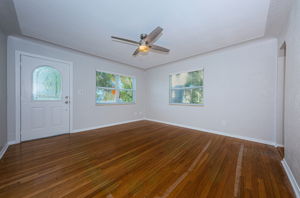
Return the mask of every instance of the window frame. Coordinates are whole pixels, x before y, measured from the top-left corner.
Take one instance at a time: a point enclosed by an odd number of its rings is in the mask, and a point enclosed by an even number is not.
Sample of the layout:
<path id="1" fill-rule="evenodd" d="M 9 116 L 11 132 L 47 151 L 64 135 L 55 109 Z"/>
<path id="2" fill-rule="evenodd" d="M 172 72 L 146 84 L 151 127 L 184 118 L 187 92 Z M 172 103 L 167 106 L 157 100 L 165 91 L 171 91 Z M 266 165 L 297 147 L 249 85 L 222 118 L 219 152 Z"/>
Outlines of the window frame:
<path id="1" fill-rule="evenodd" d="M 95 73 L 95 104 L 100 106 L 107 105 L 127 105 L 136 104 L 136 77 L 132 75 L 130 75 L 119 73 L 102 70 L 98 70 L 98 68 Z M 112 74 L 116 76 L 116 88 L 104 87 L 97 87 L 97 80 L 96 78 L 97 72 L 100 72 Z M 97 88 L 100 88 L 108 90 L 116 90 L 116 102 L 105 102 L 97 103 L 97 97 L 96 92 L 97 94 Z M 119 86 L 120 76 L 129 77 L 133 79 L 132 84 L 133 89 L 125 89 L 119 88 Z M 121 90 L 133 91 L 133 102 L 120 102 L 119 97 L 120 91 L 123 91 Z"/>
<path id="2" fill-rule="evenodd" d="M 178 72 L 174 72 L 169 74 L 169 105 L 173 105 L 188 106 L 204 106 L 205 102 L 205 95 L 204 83 L 205 77 L 204 75 L 205 71 L 205 70 L 202 66 L 202 68 L 187 70 Z M 186 87 L 180 88 L 172 88 L 172 84 L 171 81 L 172 75 L 175 75 L 183 73 L 195 72 L 196 71 L 202 71 L 203 73 L 203 85 L 201 86 Z M 201 88 L 203 93 L 203 99 L 201 104 L 197 104 L 181 103 L 177 103 L 171 102 L 172 100 L 172 90 L 181 90 L 194 89 L 198 89 L 196 88 Z"/>

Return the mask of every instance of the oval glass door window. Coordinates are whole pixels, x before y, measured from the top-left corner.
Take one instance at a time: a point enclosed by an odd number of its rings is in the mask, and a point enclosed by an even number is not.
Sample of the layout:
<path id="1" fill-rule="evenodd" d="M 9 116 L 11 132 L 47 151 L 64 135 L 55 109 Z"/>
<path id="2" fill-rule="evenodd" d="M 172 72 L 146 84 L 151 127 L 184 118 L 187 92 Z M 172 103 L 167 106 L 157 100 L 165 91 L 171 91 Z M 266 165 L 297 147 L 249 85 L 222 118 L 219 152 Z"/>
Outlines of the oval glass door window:
<path id="1" fill-rule="evenodd" d="M 62 90 L 62 77 L 60 72 L 56 69 L 52 67 L 48 66 L 40 66 L 33 71 L 33 84 L 32 88 L 33 100 L 38 101 L 43 101 L 52 100 L 50 101 L 57 100 L 61 100 Z"/>

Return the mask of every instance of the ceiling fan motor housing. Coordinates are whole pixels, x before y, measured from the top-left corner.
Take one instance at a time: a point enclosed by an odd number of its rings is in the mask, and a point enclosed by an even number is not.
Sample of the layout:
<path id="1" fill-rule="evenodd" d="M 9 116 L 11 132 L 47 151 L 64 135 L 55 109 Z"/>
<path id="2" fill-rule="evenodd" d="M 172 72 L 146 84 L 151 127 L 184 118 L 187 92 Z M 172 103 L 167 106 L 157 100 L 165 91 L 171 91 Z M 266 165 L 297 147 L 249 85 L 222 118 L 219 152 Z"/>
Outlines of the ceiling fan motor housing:
<path id="1" fill-rule="evenodd" d="M 138 47 L 133 54 L 133 56 L 135 56 L 140 52 L 147 52 L 151 49 L 158 51 L 165 52 L 169 52 L 170 50 L 166 48 L 161 47 L 153 44 L 161 33 L 162 33 L 163 29 L 159 26 L 153 30 L 149 35 L 147 34 L 141 34 L 140 36 L 140 40 L 139 42 L 128 39 L 112 36 L 110 36 L 114 39 L 127 42 L 133 44 L 138 45 Z"/>
<path id="2" fill-rule="evenodd" d="M 147 36 L 147 34 L 141 34 L 140 36 L 141 40 L 144 40 Z"/>

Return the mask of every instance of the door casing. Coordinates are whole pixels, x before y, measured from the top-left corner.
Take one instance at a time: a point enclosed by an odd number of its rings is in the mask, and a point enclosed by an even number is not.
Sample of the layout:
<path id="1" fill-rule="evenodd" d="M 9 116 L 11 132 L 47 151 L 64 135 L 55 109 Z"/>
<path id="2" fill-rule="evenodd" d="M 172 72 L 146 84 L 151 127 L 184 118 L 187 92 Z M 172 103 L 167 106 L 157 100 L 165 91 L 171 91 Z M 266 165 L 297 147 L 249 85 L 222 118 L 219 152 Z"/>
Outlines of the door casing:
<path id="1" fill-rule="evenodd" d="M 52 61 L 62 62 L 63 63 L 69 65 L 70 71 L 69 86 L 70 84 L 70 112 L 69 110 L 70 116 L 69 115 L 70 120 L 70 124 L 69 131 L 70 134 L 73 130 L 73 79 L 73 64 L 71 61 L 67 61 L 48 57 L 30 53 L 22 51 L 15 51 L 15 103 L 15 111 L 16 109 L 15 116 L 15 131 L 16 141 L 13 143 L 20 143 L 21 141 L 21 56 L 24 55 L 47 60 Z"/>

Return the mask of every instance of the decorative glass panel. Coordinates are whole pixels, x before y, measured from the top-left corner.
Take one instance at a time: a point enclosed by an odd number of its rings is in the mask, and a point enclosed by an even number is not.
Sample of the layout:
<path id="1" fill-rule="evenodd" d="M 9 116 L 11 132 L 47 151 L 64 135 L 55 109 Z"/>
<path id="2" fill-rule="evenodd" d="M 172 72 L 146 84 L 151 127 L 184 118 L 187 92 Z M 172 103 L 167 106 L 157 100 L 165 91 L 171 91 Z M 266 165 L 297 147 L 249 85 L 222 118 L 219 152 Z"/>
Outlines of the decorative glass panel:
<path id="1" fill-rule="evenodd" d="M 132 90 L 120 90 L 119 97 L 119 101 L 122 103 L 132 103 L 133 101 L 134 94 Z"/>
<path id="2" fill-rule="evenodd" d="M 116 75 L 108 73 L 102 72 L 96 72 L 96 86 L 99 87 L 116 88 Z"/>
<path id="3" fill-rule="evenodd" d="M 32 92 L 33 96 L 33 100 L 61 100 L 62 90 L 62 79 L 61 74 L 59 71 L 52 67 L 48 66 L 43 66 L 36 68 L 33 72 L 33 88 Z"/>
<path id="4" fill-rule="evenodd" d="M 96 103 L 100 104 L 103 103 L 115 103 L 116 101 L 117 91 L 114 89 L 97 88 L 96 95 Z"/>

